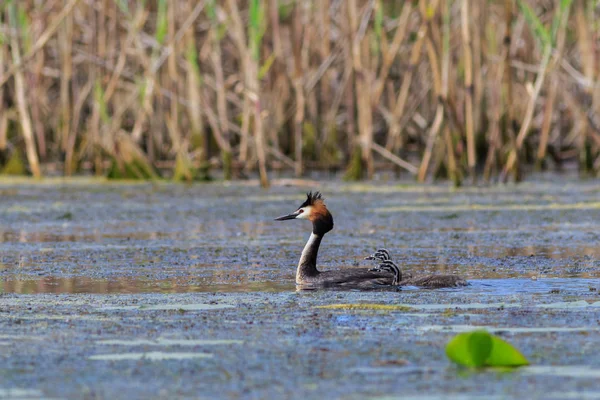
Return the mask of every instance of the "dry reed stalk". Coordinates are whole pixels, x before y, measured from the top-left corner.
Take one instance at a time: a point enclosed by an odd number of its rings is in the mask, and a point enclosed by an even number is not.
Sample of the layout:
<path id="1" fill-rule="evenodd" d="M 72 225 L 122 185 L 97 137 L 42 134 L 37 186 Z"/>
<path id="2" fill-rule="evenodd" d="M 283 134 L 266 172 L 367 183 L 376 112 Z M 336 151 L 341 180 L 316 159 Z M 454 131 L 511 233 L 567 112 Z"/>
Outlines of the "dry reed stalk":
<path id="1" fill-rule="evenodd" d="M 14 73 L 16 98 L 20 121 L 22 131 L 26 146 L 26 152 L 29 165 L 33 176 L 37 178 L 41 178 L 41 174 L 34 136 L 26 99 L 23 73 L 21 69 L 17 69 Z M 9 24 L 13 31 L 10 42 L 12 55 L 13 65 L 21 65 L 22 61 L 20 51 L 20 47 L 17 32 L 20 31 L 17 19 L 17 6 L 12 2 L 8 4 L 8 14 Z"/>
<path id="2" fill-rule="evenodd" d="M 141 104 L 135 124 L 132 131 L 132 137 L 136 143 L 140 141 L 142 134 L 142 130 L 146 127 L 149 116 L 152 114 L 153 108 L 154 93 L 156 86 L 160 84 L 157 75 L 163 63 L 167 60 L 193 23 L 199 17 L 208 0 L 199 1 L 192 11 L 174 34 L 170 36 L 168 42 L 165 42 L 169 25 L 168 20 L 168 15 L 169 3 L 165 0 L 160 0 L 159 3 L 156 28 L 154 33 L 156 41 L 160 47 L 154 49 L 149 60 L 142 55 L 145 71 L 144 75 L 145 79 Z M 155 146 L 161 149 L 163 147 L 162 126 L 167 123 L 162 121 L 162 113 L 150 121 L 150 130 L 147 144 L 149 160 L 154 161 L 154 150 Z M 153 131 L 154 137 L 151 136 Z"/>
<path id="3" fill-rule="evenodd" d="M 79 129 L 79 123 L 83 107 L 94 86 L 94 82 L 88 81 L 84 87 L 79 91 L 74 99 L 73 119 L 71 126 L 71 131 L 68 136 L 68 141 L 66 145 L 65 158 L 65 168 L 64 166 L 65 175 L 70 176 L 75 172 L 75 162 L 80 160 L 75 160 L 75 147 L 77 135 L 77 129 Z"/>
<path id="4" fill-rule="evenodd" d="M 465 70 L 465 117 L 467 148 L 467 154 L 469 173 L 472 180 L 476 180 L 475 171 L 476 161 L 474 127 L 473 102 L 473 79 L 471 43 L 471 38 L 469 22 L 470 21 L 469 4 L 469 0 L 461 0 L 461 20 L 464 62 Z"/>
<path id="5" fill-rule="evenodd" d="M 143 84 L 141 88 L 141 95 L 140 106 L 136 111 L 137 116 L 131 133 L 132 138 L 135 143 L 140 143 L 144 130 L 147 130 L 147 121 L 149 116 L 152 115 L 152 105 L 154 98 L 154 92 L 157 78 L 156 73 L 159 69 L 159 56 L 157 48 L 153 49 L 150 59 L 146 58 L 142 51 L 143 45 L 139 42 L 140 38 L 136 37 L 139 46 L 138 53 L 142 61 L 144 69 L 144 75 Z M 166 23 L 165 10 L 167 4 L 165 0 L 159 0 L 156 25 L 154 34 L 158 45 L 162 47 L 166 33 L 164 32 Z M 153 140 L 150 132 L 149 134 L 148 143 L 150 154 L 150 159 L 152 159 Z M 157 64 L 156 70 L 152 67 Z"/>
<path id="6" fill-rule="evenodd" d="M 101 137 L 100 132 L 101 104 L 103 103 L 100 81 L 96 77 L 96 73 L 92 72 L 90 75 L 90 80 L 93 81 L 94 91 L 94 100 L 92 108 L 92 113 L 88 121 L 88 132 L 90 136 L 90 140 L 93 146 L 92 148 L 94 165 L 94 171 L 96 175 L 103 175 L 104 171 L 101 152 L 99 148 L 104 144 L 105 147 L 113 147 L 105 144 L 105 143 L 113 138 L 107 136 Z M 67 162 L 72 168 L 72 160 L 68 160 Z"/>
<path id="7" fill-rule="evenodd" d="M 207 121 L 213 133 L 213 136 L 219 148 L 224 149 L 228 147 L 229 143 L 224 141 L 224 137 L 222 134 L 219 122 L 218 117 L 212 109 L 206 107 L 204 111 Z M 205 104 L 209 104 L 209 100 L 204 100 L 203 103 Z"/>
<path id="8" fill-rule="evenodd" d="M 283 54 L 284 43 L 288 45 L 286 38 L 282 37 L 279 15 L 279 6 L 277 0 L 268 0 L 268 6 L 267 4 L 270 32 L 266 33 L 272 38 L 272 52 L 269 58 L 265 61 L 260 73 L 260 80 L 267 81 L 264 90 L 268 95 L 268 103 L 265 107 L 269 110 L 265 115 L 267 135 L 267 143 L 270 144 L 267 149 L 268 154 L 275 155 L 275 153 L 283 155 L 281 151 L 281 140 L 279 133 L 284 123 L 286 112 L 285 107 L 287 100 L 287 91 L 289 87 L 288 77 L 286 75 L 286 67 L 284 53 Z"/>
<path id="9" fill-rule="evenodd" d="M 387 142 L 385 146 L 387 150 L 396 152 L 401 147 L 400 138 L 401 133 L 399 124 L 397 122 L 402 118 L 408 97 L 410 88 L 414 73 L 414 71 L 417 67 L 421 56 L 421 50 L 427 34 L 427 24 L 423 21 L 417 35 L 417 39 L 411 50 L 411 53 L 409 61 L 408 71 L 404 74 L 400 90 L 398 93 L 392 113 L 393 119 L 393 125 L 390 126 L 390 130 Z"/>
<path id="10" fill-rule="evenodd" d="M 130 21 L 127 21 L 127 35 L 121 46 L 115 69 L 114 70 L 106 87 L 105 94 L 105 99 L 108 103 L 112 98 L 118 84 L 123 77 L 122 75 L 127 62 L 127 53 L 131 48 L 140 30 L 146 22 L 149 13 L 139 5 Z"/>
<path id="11" fill-rule="evenodd" d="M 358 134 L 361 152 L 362 162 L 366 168 L 367 178 L 372 178 L 374 171 L 372 152 L 373 134 L 371 100 L 370 75 L 368 68 L 363 67 L 363 57 L 367 56 L 361 53 L 361 43 L 365 34 L 363 29 L 359 30 L 358 17 L 358 8 L 356 0 L 348 0 L 347 9 L 351 32 L 351 40 L 352 64 L 354 69 L 356 102 L 358 110 L 358 122 L 359 130 Z M 365 21 L 367 21 L 372 8 L 372 2 L 370 2 L 361 22 L 361 29 Z"/>
<path id="12" fill-rule="evenodd" d="M 44 162 L 48 153 L 46 137 L 46 128 L 43 124 L 47 117 L 44 111 L 44 102 L 38 100 L 46 98 L 46 94 L 48 89 L 43 78 L 43 72 L 45 64 L 45 55 L 41 52 L 33 57 L 28 73 L 26 73 L 26 78 L 29 83 L 28 97 L 28 101 L 34 134 L 36 141 L 40 162 Z M 25 19 L 22 29 L 25 36 L 23 43 L 23 51 L 27 52 L 32 40 L 37 40 L 43 29 L 41 18 L 32 17 L 31 20 Z"/>
<path id="13" fill-rule="evenodd" d="M 437 101 L 436 111 L 433 124 L 430 129 L 420 167 L 417 176 L 417 181 L 422 182 L 425 180 L 431 159 L 434 152 L 438 134 L 444 122 L 444 108 L 447 103 L 449 63 L 448 55 L 449 41 L 449 13 L 444 13 L 444 21 L 442 33 L 428 28 L 428 36 L 426 40 L 426 48 L 433 81 L 434 94 Z M 440 43 L 441 49 L 441 58 L 437 53 L 435 43 Z M 447 147 L 449 143 L 446 141 L 446 152 L 453 152 L 453 146 Z M 447 10 L 448 3 L 442 0 L 441 4 L 442 8 Z M 421 8 L 422 15 L 430 11 L 428 7 L 423 10 L 423 2 Z M 434 164 L 441 165 L 441 158 L 435 160 Z M 438 156 L 442 157 L 443 153 L 440 151 Z M 439 57 L 443 60 L 440 66 Z M 433 168 L 435 173 L 437 168 Z"/>
<path id="14" fill-rule="evenodd" d="M 594 23 L 594 15 L 592 2 L 587 2 L 584 0 L 576 0 L 574 3 L 577 38 L 577 42 L 579 49 L 579 53 L 585 79 L 587 84 L 582 90 L 588 95 L 586 97 L 592 100 L 587 102 L 591 104 L 590 113 L 597 109 L 600 101 L 600 85 L 597 84 L 600 77 L 600 71 L 596 72 L 596 60 L 593 41 L 599 36 L 593 34 L 590 28 Z M 586 138 L 589 136 L 593 136 L 593 132 L 589 132 L 589 125 L 593 125 L 593 115 L 589 114 L 590 121 L 582 131 L 578 141 L 578 147 L 581 155 L 580 159 L 584 159 Z M 585 164 L 580 162 L 580 167 L 586 168 Z M 586 11 L 586 3 L 589 8 Z M 593 90 L 595 82 L 596 90 Z M 598 156 L 596 163 L 600 160 Z M 597 142 L 596 147 L 600 146 Z"/>
<path id="15" fill-rule="evenodd" d="M 257 157 L 258 161 L 259 173 L 261 185 L 264 188 L 269 188 L 269 183 L 268 174 L 266 166 L 266 145 L 264 141 L 264 133 L 262 113 L 260 102 L 260 96 L 258 80 L 257 76 L 258 72 L 255 68 L 249 69 L 252 74 L 253 79 L 250 80 L 249 89 L 255 93 L 255 97 L 253 98 L 254 118 L 254 133 Z"/>
<path id="16" fill-rule="evenodd" d="M 303 142 L 302 133 L 302 129 L 305 116 L 305 99 L 303 83 L 302 49 L 304 32 L 302 18 L 300 10 L 300 5 L 296 2 L 292 16 L 292 48 L 294 63 L 294 71 L 292 79 L 295 96 L 294 136 L 294 144 L 295 162 L 294 171 L 297 178 L 303 175 L 302 149 Z"/>
<path id="17" fill-rule="evenodd" d="M 53 21 L 26 54 L 21 57 L 19 63 L 13 63 L 6 72 L 0 82 L 0 87 L 4 85 L 17 71 L 45 46 L 48 41 L 54 34 L 61 25 L 63 19 L 69 15 L 80 0 L 70 0 L 70 1 L 55 18 Z"/>
<path id="18" fill-rule="evenodd" d="M 399 16 L 395 34 L 391 44 L 382 53 L 382 63 L 377 78 L 375 82 L 375 86 L 373 90 L 372 101 L 373 106 L 379 103 L 384 87 L 389 75 L 390 68 L 396 57 L 406 34 L 409 25 L 408 23 L 408 19 L 412 10 L 412 3 L 409 1 L 405 1 L 403 5 L 400 17 Z"/>
<path id="19" fill-rule="evenodd" d="M 273 53 L 280 62 L 283 55 L 283 49 L 279 19 L 279 13 L 278 0 L 268 0 L 269 19 L 272 32 L 273 48 Z M 294 6 L 297 7 L 297 4 Z"/>
<path id="20" fill-rule="evenodd" d="M 432 81 L 433 81 L 433 90 L 435 98 L 439 100 L 442 95 L 442 82 L 440 64 L 438 57 L 437 51 L 431 38 L 426 38 L 426 49 L 430 65 Z"/>
<path id="21" fill-rule="evenodd" d="M 568 21 L 569 10 L 560 10 L 562 14 L 559 18 L 559 26 L 556 33 L 556 49 L 554 53 L 548 69 L 548 74 L 550 78 L 550 85 L 546 99 L 546 103 L 544 111 L 544 117 L 540 134 L 540 139 L 537 154 L 537 162 L 539 167 L 545 158 L 549 141 L 549 137 L 552 120 L 554 106 L 558 88 L 559 80 L 556 69 L 559 64 L 563 54 L 566 34 L 566 25 Z"/>
<path id="22" fill-rule="evenodd" d="M 540 134 L 540 139 L 536 156 L 537 160 L 538 168 L 542 168 L 542 163 L 546 156 L 546 153 L 549 141 L 549 136 L 552 120 L 553 112 L 559 81 L 556 74 L 551 74 L 548 92 L 545 99 L 544 116 L 542 123 Z"/>
<path id="23" fill-rule="evenodd" d="M 263 13 L 264 13 L 258 0 L 251 0 L 251 7 L 255 7 L 255 20 L 251 22 L 247 40 L 238 6 L 235 0 L 227 0 L 227 2 L 233 27 L 231 32 L 242 59 L 242 66 L 244 77 L 245 90 L 244 105 L 244 118 L 249 124 L 249 117 L 253 116 L 254 145 L 257 157 L 261 186 L 268 187 L 269 183 L 266 166 L 266 146 L 264 140 L 264 134 L 260 93 L 260 88 L 258 77 L 260 46 L 263 34 L 259 31 L 263 28 L 262 21 Z M 241 130 L 244 131 L 244 125 Z"/>
<path id="24" fill-rule="evenodd" d="M 429 133 L 427 139 L 425 151 L 423 155 L 421 163 L 417 176 L 417 180 L 420 182 L 424 182 L 427 174 L 427 170 L 432 156 L 434 145 L 435 145 L 438 133 L 442 125 L 443 120 L 444 110 L 443 104 L 438 103 L 435 115 L 434 120 L 429 130 Z"/>
<path id="25" fill-rule="evenodd" d="M 102 85 L 101 70 L 96 66 L 92 65 L 90 69 L 90 80 L 94 82 L 94 100 L 92 108 L 92 114 L 89 120 L 89 130 L 91 138 L 94 163 L 94 169 L 96 176 L 104 175 L 104 166 L 102 160 L 101 148 L 98 144 L 105 142 L 110 142 L 110 147 L 117 145 L 113 143 L 113 137 L 102 137 L 101 132 L 102 113 L 106 108 L 106 103 L 104 99 L 104 93 Z M 103 56 L 106 54 L 106 40 L 105 19 L 104 6 L 97 10 L 90 8 L 89 10 L 92 15 L 94 40 L 93 44 L 97 53 Z"/>
<path id="26" fill-rule="evenodd" d="M 317 14 L 317 18 L 319 21 L 319 35 L 321 39 L 319 42 L 319 49 L 321 60 L 321 62 L 325 62 L 331 55 L 331 46 L 330 37 L 331 37 L 329 12 L 330 8 L 330 0 L 322 0 L 317 3 L 317 8 L 315 11 Z M 323 105 L 331 104 L 331 86 L 330 71 L 326 71 L 323 75 L 320 81 L 321 101 Z M 325 129 L 325 136 L 328 132 L 329 123 L 326 122 Z"/>
<path id="27" fill-rule="evenodd" d="M 504 121 L 504 129 L 513 147 L 515 139 L 514 127 L 515 121 L 513 105 L 513 86 L 512 61 L 512 57 L 511 46 L 513 42 L 512 22 L 513 22 L 513 0 L 504 0 L 504 26 L 505 32 L 503 40 L 504 52 L 504 70 L 505 100 L 504 104 L 506 111 L 506 117 Z"/>
<path id="28" fill-rule="evenodd" d="M 564 46 L 564 37 L 569 14 L 570 2 L 561 2 L 561 7 L 555 13 L 555 20 L 558 24 L 556 31 L 551 33 L 557 36 L 553 36 L 547 31 L 540 31 L 544 28 L 536 28 L 536 33 L 544 47 L 544 53 L 532 94 L 528 103 L 523 122 L 514 146 L 509 155 L 504 171 L 505 176 L 510 171 L 512 171 L 517 161 L 518 152 L 521 148 L 525 139 L 529 132 L 529 127 L 532 120 L 535 107 L 535 103 L 542 87 L 546 75 L 552 75 L 556 65 L 562 56 L 562 50 Z M 542 161 L 540 156 L 544 157 L 547 145 L 551 121 L 547 121 L 541 126 L 543 128 L 538 151 L 538 162 Z M 553 107 L 556 94 L 556 89 L 553 94 L 551 87 L 548 99 L 549 103 L 546 110 L 545 118 L 551 120 Z M 557 46 L 557 51 L 551 60 L 553 41 L 556 40 Z M 565 9 L 563 9 L 563 4 L 568 4 Z"/>
<path id="29" fill-rule="evenodd" d="M 440 92 L 438 98 L 444 107 L 447 103 L 448 93 L 449 88 L 450 62 L 450 0 L 442 0 L 441 4 L 442 16 L 442 44 L 441 53 Z M 444 139 L 447 156 L 448 174 L 452 181 L 455 187 L 459 187 L 462 183 L 462 179 L 461 174 L 457 165 L 453 140 L 449 123 L 446 123 L 443 129 Z"/>
<path id="30" fill-rule="evenodd" d="M 169 131 L 174 153 L 187 154 L 187 150 L 183 149 L 185 143 L 180 128 L 180 119 L 179 104 L 176 99 L 170 99 L 170 114 L 166 117 L 168 131 Z M 177 56 L 180 52 L 176 48 L 167 55 L 167 72 L 170 82 L 170 90 L 177 97 L 179 92 L 178 82 L 180 81 L 179 72 L 177 64 Z M 167 4 L 168 36 L 170 42 L 174 41 L 176 30 L 178 24 L 176 11 L 179 7 L 172 1 Z M 177 42 L 172 45 L 177 47 Z"/>
<path id="31" fill-rule="evenodd" d="M 216 18 L 213 18 L 210 35 L 212 47 L 211 58 L 215 77 L 216 89 L 216 105 L 219 124 L 219 128 L 217 134 L 220 145 L 224 172 L 224 176 L 227 180 L 232 178 L 232 151 L 230 143 L 228 116 L 225 81 L 223 73 L 223 65 L 221 46 L 221 34 L 219 31 Z"/>
<path id="32" fill-rule="evenodd" d="M 6 150 L 8 142 L 8 115 L 5 103 L 3 100 L 4 98 L 4 87 L 0 85 L 0 154 Z M 1 35 L 0 36 L 0 80 L 2 80 L 4 73 L 4 67 L 7 62 L 7 48 Z M 3 21 L 2 16 L 3 14 L 0 9 L 0 24 L 1 26 Z"/>
<path id="33" fill-rule="evenodd" d="M 450 129 L 448 125 L 446 124 L 443 129 L 444 139 L 447 150 L 447 155 L 448 173 L 451 179 L 456 187 L 460 186 L 461 181 L 458 173 L 451 135 Z"/>
<path id="34" fill-rule="evenodd" d="M 201 84 L 201 79 L 198 60 L 194 30 L 190 28 L 186 35 L 186 82 L 187 94 L 190 104 L 186 109 L 190 126 L 190 131 L 189 140 L 192 144 L 192 150 L 199 150 L 199 158 L 202 162 L 206 161 L 207 156 L 204 126 L 202 115 Z"/>
<path id="35" fill-rule="evenodd" d="M 518 152 L 521 148 L 529 132 L 529 128 L 532 120 L 536 102 L 542 87 L 546 74 L 547 69 L 551 54 L 551 48 L 547 47 L 544 51 L 544 54 L 539 69 L 527 107 L 521 128 L 515 141 L 515 145 L 508 155 L 508 158 L 503 171 L 503 176 L 505 176 L 514 169 L 517 159 Z"/>
<path id="36" fill-rule="evenodd" d="M 59 30 L 58 35 L 60 46 L 61 60 L 60 93 L 59 97 L 60 107 L 60 123 L 58 131 L 60 132 L 60 138 L 59 142 L 62 150 L 66 152 L 66 150 L 69 134 L 71 130 L 70 126 L 72 117 L 71 112 L 70 86 L 71 84 L 73 64 L 72 57 L 73 51 L 72 47 L 73 29 L 73 14 L 69 14 L 65 19 L 62 29 Z"/>
<path id="37" fill-rule="evenodd" d="M 437 8 L 439 0 L 432 0 L 430 4 L 425 0 L 419 0 L 419 6 L 422 20 L 417 35 L 417 39 L 412 48 L 409 63 L 408 71 L 404 74 L 402 84 L 394 108 L 392 112 L 393 116 L 393 121 L 398 121 L 402 118 L 408 97 L 410 88 L 414 73 L 420 59 L 422 47 L 428 34 L 429 23 L 437 11 Z M 401 147 L 400 139 L 401 132 L 398 124 L 395 123 L 390 127 L 390 131 L 386 145 L 386 149 L 395 152 Z"/>
<path id="38" fill-rule="evenodd" d="M 413 165 L 390 152 L 382 146 L 374 142 L 372 144 L 373 151 L 374 150 L 382 156 L 398 166 L 404 169 L 413 175 L 416 175 L 419 169 Z"/>
<path id="39" fill-rule="evenodd" d="M 489 74 L 492 78 L 492 84 L 489 86 L 487 100 L 488 107 L 489 133 L 489 146 L 483 173 L 483 177 L 486 182 L 490 181 L 492 174 L 492 170 L 495 168 L 497 152 L 500 147 L 501 134 L 500 133 L 500 120 L 502 108 L 502 98 L 501 94 L 502 82 L 504 75 L 504 63 L 498 63 L 495 67 Z M 506 58 L 506 47 L 502 51 L 503 55 L 501 59 Z"/>
<path id="40" fill-rule="evenodd" d="M 244 84 L 247 85 L 246 78 L 246 71 L 248 67 L 247 47 L 243 24 L 237 4 L 236 0 L 227 0 L 227 4 L 231 21 L 231 29 L 228 30 L 228 34 L 232 37 L 240 55 L 239 59 L 240 69 L 244 75 Z M 250 98 L 244 94 L 243 98 L 241 130 L 239 161 L 244 164 L 248 164 L 249 154 L 249 146 L 250 142 L 249 137 L 250 118 L 252 112 Z"/>
<path id="41" fill-rule="evenodd" d="M 361 154 L 356 131 L 356 125 L 355 116 L 356 110 L 354 88 L 355 90 L 354 79 L 355 77 L 352 57 L 346 56 L 344 59 L 345 74 L 347 77 L 347 84 L 344 86 L 345 90 L 343 93 L 343 104 L 345 112 L 345 129 L 347 136 L 347 145 L 346 152 L 350 161 L 351 166 L 357 165 L 359 168 L 349 168 L 353 172 L 347 174 L 347 178 L 356 180 L 361 178 L 362 173 L 361 162 Z M 351 55 L 351 43 L 345 40 L 346 52 Z M 354 164 L 355 159 L 360 161 Z"/>
<path id="42" fill-rule="evenodd" d="M 483 54 L 482 41 L 485 37 L 486 29 L 488 21 L 487 11 L 489 7 L 489 2 L 471 2 L 472 16 L 472 21 L 476 22 L 473 27 L 474 34 L 472 36 L 473 72 L 473 128 L 476 133 L 482 135 L 482 117 L 484 105 L 484 72 L 482 69 Z"/>
<path id="43" fill-rule="evenodd" d="M 594 82 L 594 78 L 596 73 L 596 60 L 593 42 L 594 40 L 594 36 L 590 30 L 590 26 L 593 26 L 593 12 L 585 14 L 586 0 L 575 0 L 574 4 L 575 12 L 575 27 L 577 34 L 577 44 L 579 48 L 580 57 L 584 75 L 588 82 Z M 591 88 L 589 87 L 585 87 L 586 92 L 591 93 Z M 586 2 L 590 5 L 592 2 Z"/>
<path id="44" fill-rule="evenodd" d="M 320 109 L 318 100 L 317 81 L 311 81 L 312 86 L 308 86 L 306 81 L 304 81 L 305 109 L 306 117 L 303 126 L 303 136 L 311 135 L 312 143 L 308 143 L 306 147 L 307 158 L 323 159 L 324 148 L 323 135 L 320 129 L 320 122 L 319 113 Z M 302 38 L 301 55 L 301 62 L 302 70 L 306 71 L 304 79 L 314 74 L 316 79 L 320 76 L 312 73 L 312 58 L 313 54 L 318 60 L 318 49 L 313 49 L 311 44 L 319 39 L 316 30 L 304 29 L 305 33 Z M 302 2 L 302 10 L 303 20 L 307 26 L 312 16 L 312 11 L 309 2 Z"/>

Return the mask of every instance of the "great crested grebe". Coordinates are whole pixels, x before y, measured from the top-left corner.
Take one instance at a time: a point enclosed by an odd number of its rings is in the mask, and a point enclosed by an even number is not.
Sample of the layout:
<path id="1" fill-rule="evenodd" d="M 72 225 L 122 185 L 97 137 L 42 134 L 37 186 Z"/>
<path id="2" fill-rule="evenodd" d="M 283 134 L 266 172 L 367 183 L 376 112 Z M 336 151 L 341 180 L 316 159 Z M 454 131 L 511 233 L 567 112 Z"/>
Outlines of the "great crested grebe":
<path id="1" fill-rule="evenodd" d="M 377 267 L 369 270 L 372 271 L 385 271 L 394 274 L 393 285 L 404 286 L 415 286 L 429 288 L 441 288 L 450 287 L 467 286 L 468 282 L 460 276 L 454 275 L 433 274 L 420 277 L 403 276 L 401 269 L 392 261 L 389 252 L 385 249 L 378 249 L 375 253 L 365 258 L 368 260 L 378 260 L 382 262 Z"/>
<path id="2" fill-rule="evenodd" d="M 392 285 L 394 280 L 394 274 L 386 271 L 371 271 L 367 269 L 349 269 L 330 271 L 317 271 L 317 257 L 319 246 L 324 235 L 333 229 L 334 224 L 332 215 L 328 210 L 320 193 L 308 192 L 306 201 L 293 213 L 277 218 L 278 221 L 297 219 L 306 219 L 312 222 L 313 228 L 311 235 L 302 252 L 298 265 L 296 275 L 296 284 L 305 288 L 328 287 L 368 288 L 372 289 L 382 285 Z"/>

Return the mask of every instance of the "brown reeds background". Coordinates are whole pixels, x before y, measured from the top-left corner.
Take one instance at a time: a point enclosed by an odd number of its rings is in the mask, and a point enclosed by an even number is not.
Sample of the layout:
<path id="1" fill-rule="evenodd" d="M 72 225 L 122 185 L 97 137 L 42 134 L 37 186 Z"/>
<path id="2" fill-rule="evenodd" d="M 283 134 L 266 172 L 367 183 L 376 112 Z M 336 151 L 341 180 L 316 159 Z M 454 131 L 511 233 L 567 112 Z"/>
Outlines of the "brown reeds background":
<path id="1" fill-rule="evenodd" d="M 5 173 L 29 172 L 35 176 L 58 171 L 67 175 L 90 171 L 112 177 L 156 178 L 159 171 L 178 180 L 199 179 L 220 168 L 226 180 L 258 172 L 262 185 L 267 187 L 269 171 L 286 169 L 298 176 L 317 169 L 344 171 L 348 179 L 371 178 L 376 171 L 389 167 L 423 181 L 429 178 L 448 178 L 458 185 L 466 178 L 492 180 L 519 179 L 524 167 L 550 168 L 575 165 L 583 172 L 596 175 L 600 170 L 600 5 L 594 0 L 508 0 L 486 1 L 452 0 L 195 0 L 4 0 L 0 5 L 0 163 Z"/>

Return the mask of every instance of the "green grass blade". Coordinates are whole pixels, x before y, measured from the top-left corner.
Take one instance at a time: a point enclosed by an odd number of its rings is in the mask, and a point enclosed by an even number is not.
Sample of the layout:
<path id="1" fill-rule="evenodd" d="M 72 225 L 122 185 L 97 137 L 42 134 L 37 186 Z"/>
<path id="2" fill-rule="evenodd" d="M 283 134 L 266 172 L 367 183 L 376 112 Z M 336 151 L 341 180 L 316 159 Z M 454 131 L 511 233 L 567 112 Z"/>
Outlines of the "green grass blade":
<path id="1" fill-rule="evenodd" d="M 157 24 L 155 36 L 156 40 L 159 44 L 163 44 L 168 31 L 167 8 L 167 0 L 159 0 L 158 4 L 157 17 Z"/>
<path id="2" fill-rule="evenodd" d="M 522 0 L 518 0 L 518 4 L 520 9 L 524 16 L 526 21 L 532 30 L 536 38 L 542 45 L 544 47 L 551 45 L 552 41 L 551 38 L 550 33 L 546 27 L 542 23 L 535 13 L 531 7 Z"/>
<path id="3" fill-rule="evenodd" d="M 567 20 L 573 0 L 561 0 L 559 7 L 555 14 L 553 18 L 551 29 L 551 36 L 553 45 L 555 45 L 557 38 L 557 34 L 563 15 Z"/>

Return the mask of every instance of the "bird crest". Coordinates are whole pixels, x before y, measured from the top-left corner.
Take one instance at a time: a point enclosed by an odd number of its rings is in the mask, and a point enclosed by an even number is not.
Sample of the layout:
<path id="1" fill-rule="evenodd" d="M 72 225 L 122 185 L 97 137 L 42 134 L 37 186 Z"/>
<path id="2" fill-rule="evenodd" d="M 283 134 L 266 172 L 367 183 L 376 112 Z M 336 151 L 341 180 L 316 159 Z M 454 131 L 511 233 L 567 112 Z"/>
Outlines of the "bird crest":
<path id="1" fill-rule="evenodd" d="M 312 191 L 307 193 L 307 198 L 305 201 L 299 208 L 301 208 L 314 205 L 318 202 L 322 202 L 324 200 L 320 192 L 319 191 L 313 193 Z"/>

